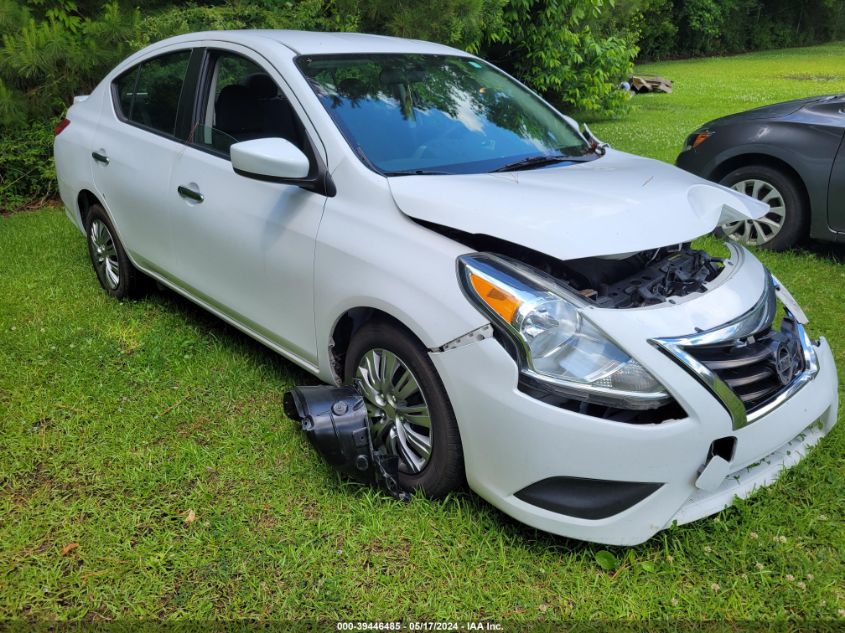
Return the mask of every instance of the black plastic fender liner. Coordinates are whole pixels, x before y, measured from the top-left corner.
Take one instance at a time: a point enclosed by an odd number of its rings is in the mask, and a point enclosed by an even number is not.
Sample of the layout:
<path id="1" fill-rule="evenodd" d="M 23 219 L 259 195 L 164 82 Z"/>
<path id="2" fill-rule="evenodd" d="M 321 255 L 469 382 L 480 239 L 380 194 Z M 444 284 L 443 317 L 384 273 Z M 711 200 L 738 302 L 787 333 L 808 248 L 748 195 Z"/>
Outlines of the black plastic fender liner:
<path id="1" fill-rule="evenodd" d="M 305 386 L 292 388 L 284 395 L 284 410 L 288 417 L 299 422 L 309 441 L 319 454 L 338 471 L 360 482 L 381 486 L 395 498 L 409 501 L 410 497 L 398 484 L 398 457 L 394 455 L 382 455 L 373 450 L 369 421 L 365 401 L 357 390 L 350 386 Z"/>
<path id="2" fill-rule="evenodd" d="M 363 399 L 353 387 L 310 386 L 294 388 L 285 394 L 284 404 L 286 414 L 293 419 L 299 421 L 311 444 L 328 463 L 345 474 L 365 483 L 374 483 L 366 406 Z"/>

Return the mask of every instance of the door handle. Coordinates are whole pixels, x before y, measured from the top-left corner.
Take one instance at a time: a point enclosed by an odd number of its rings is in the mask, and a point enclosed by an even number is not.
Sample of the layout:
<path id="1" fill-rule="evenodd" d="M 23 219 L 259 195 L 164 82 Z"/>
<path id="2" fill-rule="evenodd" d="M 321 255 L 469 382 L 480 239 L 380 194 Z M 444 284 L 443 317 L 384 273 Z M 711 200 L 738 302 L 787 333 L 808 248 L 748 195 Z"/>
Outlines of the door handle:
<path id="1" fill-rule="evenodd" d="M 92 158 L 96 161 L 107 165 L 109 162 L 109 158 L 105 153 L 97 151 L 93 151 L 92 154 Z"/>
<path id="2" fill-rule="evenodd" d="M 199 203 L 201 203 L 204 201 L 204 197 L 201 193 L 181 184 L 177 189 L 180 196 L 184 198 L 190 199 Z"/>

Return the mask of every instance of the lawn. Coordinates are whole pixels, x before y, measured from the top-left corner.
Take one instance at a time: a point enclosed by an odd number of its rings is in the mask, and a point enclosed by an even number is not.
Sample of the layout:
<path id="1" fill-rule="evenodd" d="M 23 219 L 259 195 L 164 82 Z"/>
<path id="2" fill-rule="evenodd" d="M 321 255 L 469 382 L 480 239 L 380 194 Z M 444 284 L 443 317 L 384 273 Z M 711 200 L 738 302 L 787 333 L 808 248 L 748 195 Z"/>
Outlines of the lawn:
<path id="1" fill-rule="evenodd" d="M 340 478 L 323 464 L 280 407 L 285 389 L 308 379 L 305 373 L 169 291 L 155 291 L 142 301 L 116 302 L 101 292 L 88 262 L 84 241 L 56 207 L 0 218 L 0 619 L 212 619 L 253 618 L 281 620 L 391 619 L 464 620 L 709 619 L 739 621 L 791 618 L 842 624 L 845 614 L 843 505 L 845 429 L 840 423 L 806 460 L 766 490 L 713 518 L 666 531 L 635 548 L 606 548 L 547 535 L 515 523 L 467 491 L 436 503 L 417 497 L 407 506 Z M 672 161 L 687 132 L 721 114 L 787 98 L 845 90 L 844 45 L 656 65 L 641 69 L 675 79 L 675 94 L 636 97 L 627 118 L 594 124 L 593 130 L 617 147 Z M 845 367 L 845 249 L 817 247 L 787 254 L 759 254 L 806 308 L 814 334 L 830 338 L 840 369 Z M 595 555 L 609 549 L 620 565 L 604 570 Z"/>

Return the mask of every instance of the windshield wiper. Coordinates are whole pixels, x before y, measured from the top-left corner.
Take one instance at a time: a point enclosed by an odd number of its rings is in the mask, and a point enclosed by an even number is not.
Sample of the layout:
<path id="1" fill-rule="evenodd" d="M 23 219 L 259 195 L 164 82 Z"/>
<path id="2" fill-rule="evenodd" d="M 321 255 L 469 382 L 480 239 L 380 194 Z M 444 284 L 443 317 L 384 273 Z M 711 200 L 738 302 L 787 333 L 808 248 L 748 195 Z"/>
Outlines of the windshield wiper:
<path id="1" fill-rule="evenodd" d="M 383 172 L 383 175 L 388 177 L 399 176 L 424 175 L 454 175 L 453 172 L 419 169 L 412 169 L 408 170 L 402 170 Z"/>
<path id="2" fill-rule="evenodd" d="M 558 163 L 563 162 L 585 162 L 596 159 L 593 154 L 577 155 L 554 154 L 552 155 L 538 155 L 525 158 L 506 164 L 504 166 L 491 170 L 490 173 L 514 171 L 525 168 L 529 168 Z"/>

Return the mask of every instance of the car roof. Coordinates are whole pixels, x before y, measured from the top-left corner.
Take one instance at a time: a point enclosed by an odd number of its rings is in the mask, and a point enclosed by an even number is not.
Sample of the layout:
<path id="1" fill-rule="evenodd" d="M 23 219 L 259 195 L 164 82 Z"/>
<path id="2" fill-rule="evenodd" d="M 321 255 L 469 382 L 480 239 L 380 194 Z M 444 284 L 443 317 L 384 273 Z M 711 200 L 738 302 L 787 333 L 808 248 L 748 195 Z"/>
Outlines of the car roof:
<path id="1" fill-rule="evenodd" d="M 316 32 L 289 30 L 256 30 L 225 30 L 191 33 L 170 38 L 159 43 L 161 45 L 200 40 L 220 40 L 247 45 L 251 43 L 258 44 L 260 40 L 265 45 L 270 40 L 280 43 L 296 54 L 305 55 L 363 53 L 412 53 L 468 56 L 466 52 L 437 43 L 379 35 L 344 32 Z"/>

